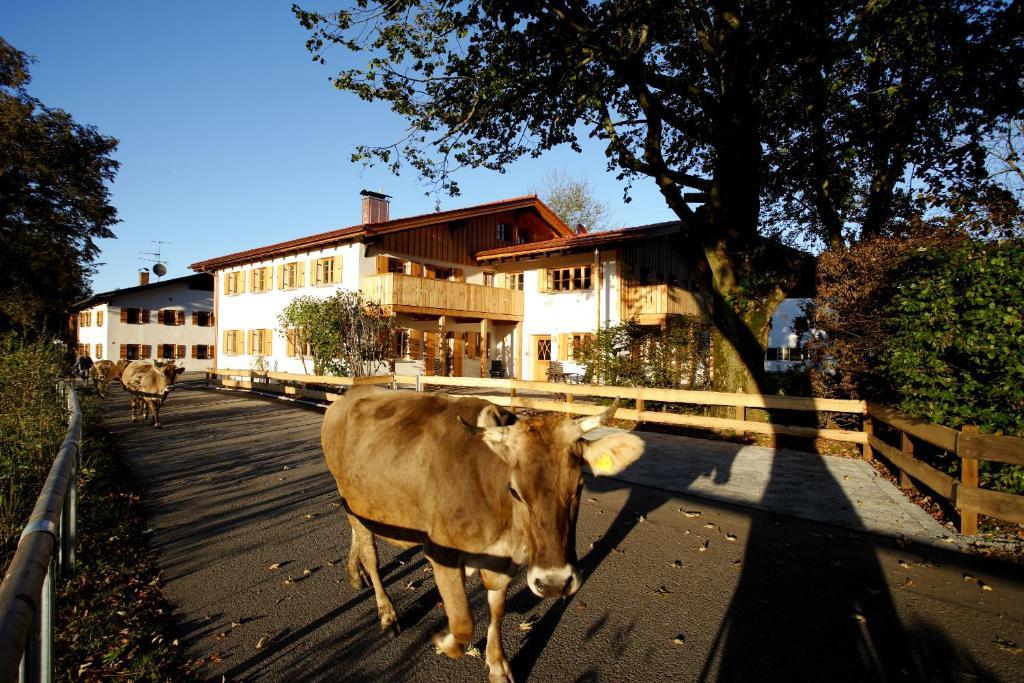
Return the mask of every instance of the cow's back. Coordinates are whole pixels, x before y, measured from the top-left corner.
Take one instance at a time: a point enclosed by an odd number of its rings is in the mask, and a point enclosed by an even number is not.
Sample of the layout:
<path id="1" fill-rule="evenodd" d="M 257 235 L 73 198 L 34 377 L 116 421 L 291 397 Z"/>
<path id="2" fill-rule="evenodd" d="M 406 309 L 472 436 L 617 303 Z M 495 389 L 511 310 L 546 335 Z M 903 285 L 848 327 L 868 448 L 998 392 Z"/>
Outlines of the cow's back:
<path id="1" fill-rule="evenodd" d="M 128 364 L 121 376 L 122 384 L 130 391 L 138 391 L 146 393 L 160 393 L 166 383 L 164 376 L 158 371 L 152 362 L 141 360 L 137 360 Z"/>
<path id="2" fill-rule="evenodd" d="M 322 443 L 327 463 L 350 510 L 359 516 L 385 525 L 427 533 L 435 543 L 476 538 L 484 545 L 498 536 L 508 524 L 509 506 L 494 504 L 494 498 L 504 492 L 509 477 L 508 466 L 476 437 L 469 434 L 459 422 L 459 417 L 472 425 L 489 402 L 471 397 L 449 397 L 437 394 L 387 390 L 374 387 L 355 387 L 327 410 L 322 429 Z"/>

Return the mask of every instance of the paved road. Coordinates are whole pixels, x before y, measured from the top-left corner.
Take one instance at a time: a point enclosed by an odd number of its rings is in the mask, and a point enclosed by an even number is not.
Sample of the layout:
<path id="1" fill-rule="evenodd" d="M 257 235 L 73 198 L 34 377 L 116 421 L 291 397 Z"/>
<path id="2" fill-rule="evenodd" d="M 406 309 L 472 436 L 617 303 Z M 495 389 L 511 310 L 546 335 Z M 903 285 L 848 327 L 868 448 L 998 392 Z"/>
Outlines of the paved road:
<path id="1" fill-rule="evenodd" d="M 591 479 L 580 512 L 578 543 L 585 583 L 572 601 L 538 601 L 520 579 L 510 588 L 503 640 L 518 681 L 873 680 L 1024 680 L 1024 586 L 1019 569 L 927 546 L 903 545 L 890 538 L 609 479 Z M 344 576 L 349 535 L 318 448 L 320 412 L 225 392 L 180 388 L 164 406 L 162 431 L 129 423 L 126 398 L 115 393 L 108 401 L 110 423 L 147 495 L 153 543 L 162 558 L 166 595 L 177 606 L 181 642 L 193 657 L 207 662 L 199 672 L 210 679 L 286 681 L 412 680 L 486 681 L 484 662 L 471 656 L 454 662 L 434 653 L 428 641 L 446 619 L 421 554 L 382 547 L 382 575 L 401 618 L 403 633 L 396 639 L 380 636 L 371 591 L 354 592 Z M 477 619 L 476 646 L 483 651 L 487 600 L 475 577 L 470 595 Z M 764 497 L 785 497 L 769 480 Z"/>

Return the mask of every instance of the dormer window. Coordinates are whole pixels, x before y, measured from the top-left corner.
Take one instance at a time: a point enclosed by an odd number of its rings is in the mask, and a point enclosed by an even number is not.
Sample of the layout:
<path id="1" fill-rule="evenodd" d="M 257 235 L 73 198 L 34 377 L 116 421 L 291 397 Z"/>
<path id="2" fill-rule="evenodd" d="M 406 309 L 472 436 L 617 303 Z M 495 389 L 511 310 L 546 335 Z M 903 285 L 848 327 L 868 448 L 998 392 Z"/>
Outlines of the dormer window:
<path id="1" fill-rule="evenodd" d="M 498 223 L 497 228 L 497 241 L 505 243 L 512 243 L 513 239 L 512 226 L 506 223 Z"/>

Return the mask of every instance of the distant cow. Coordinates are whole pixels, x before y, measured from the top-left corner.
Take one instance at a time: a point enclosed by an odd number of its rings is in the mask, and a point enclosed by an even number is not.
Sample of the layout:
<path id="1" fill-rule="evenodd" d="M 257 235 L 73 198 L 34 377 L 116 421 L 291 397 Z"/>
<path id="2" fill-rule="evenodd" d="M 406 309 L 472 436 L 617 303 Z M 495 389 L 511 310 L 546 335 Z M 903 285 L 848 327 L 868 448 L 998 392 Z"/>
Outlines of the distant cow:
<path id="1" fill-rule="evenodd" d="M 132 421 L 136 422 L 136 409 L 141 408 L 143 420 L 148 420 L 148 413 L 152 412 L 155 427 L 161 427 L 159 419 L 159 408 L 165 400 L 178 375 L 184 371 L 184 367 L 177 367 L 171 363 L 158 366 L 151 361 L 137 360 L 129 363 L 121 375 L 121 380 L 124 387 L 131 395 Z"/>
<path id="2" fill-rule="evenodd" d="M 367 579 L 374 588 L 382 629 L 398 633 L 397 614 L 379 579 L 375 535 L 401 547 L 423 546 L 423 553 L 431 563 L 448 618 L 448 630 L 433 636 L 436 647 L 457 659 L 474 631 L 464 583 L 466 575 L 479 569 L 490 607 L 486 660 L 491 682 L 511 681 L 511 673 L 500 639 L 507 587 L 521 567 L 528 564 L 527 585 L 540 598 L 573 595 L 581 584 L 575 557 L 575 527 L 583 479 L 580 466 L 586 460 L 596 475 L 617 474 L 643 454 L 644 442 L 631 434 L 615 434 L 590 442 L 582 436 L 612 418 L 616 405 L 599 415 L 575 419 L 557 413 L 521 417 L 478 398 L 386 390 L 374 387 L 355 387 L 327 410 L 322 428 L 322 446 L 353 530 L 348 566 L 349 581 L 359 590 Z"/>
<path id="3" fill-rule="evenodd" d="M 116 363 L 109 360 L 100 360 L 95 363 L 90 370 L 90 376 L 97 393 L 102 396 L 109 383 L 120 378 L 125 369 L 131 361 L 125 360 L 120 360 Z"/>

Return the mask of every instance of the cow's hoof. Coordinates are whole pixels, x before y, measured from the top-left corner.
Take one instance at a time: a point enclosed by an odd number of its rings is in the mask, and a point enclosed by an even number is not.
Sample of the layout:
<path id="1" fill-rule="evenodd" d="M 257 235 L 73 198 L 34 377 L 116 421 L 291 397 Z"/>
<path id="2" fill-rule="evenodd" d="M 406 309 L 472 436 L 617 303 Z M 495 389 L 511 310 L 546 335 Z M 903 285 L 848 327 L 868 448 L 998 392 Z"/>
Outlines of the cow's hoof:
<path id="1" fill-rule="evenodd" d="M 162 424 L 158 423 L 155 423 L 153 426 L 156 428 L 162 428 Z"/>
<path id="2" fill-rule="evenodd" d="M 458 659 L 463 655 L 462 644 L 449 632 L 446 631 L 435 634 L 432 639 L 434 645 L 437 651 L 445 654 L 452 659 Z"/>
<path id="3" fill-rule="evenodd" d="M 401 629 L 397 621 L 388 625 L 382 624 L 382 632 L 387 635 L 389 635 L 393 639 L 397 638 L 401 634 Z"/>

